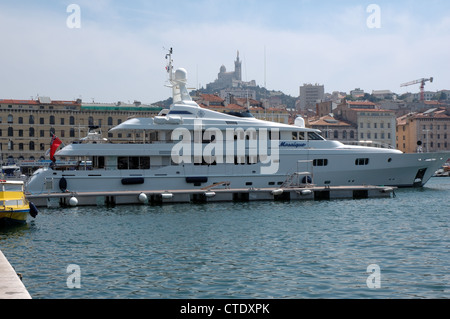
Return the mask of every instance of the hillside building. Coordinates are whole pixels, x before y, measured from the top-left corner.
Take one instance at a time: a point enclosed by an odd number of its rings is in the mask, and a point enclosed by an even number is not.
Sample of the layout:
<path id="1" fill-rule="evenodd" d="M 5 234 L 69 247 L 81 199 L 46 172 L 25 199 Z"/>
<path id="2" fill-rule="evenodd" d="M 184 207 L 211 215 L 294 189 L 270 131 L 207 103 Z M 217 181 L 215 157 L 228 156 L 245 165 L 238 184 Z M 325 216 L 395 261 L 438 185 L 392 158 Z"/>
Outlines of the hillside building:
<path id="1" fill-rule="evenodd" d="M 214 82 L 207 84 L 207 92 L 220 92 L 221 90 L 235 88 L 241 88 L 245 86 L 255 87 L 257 83 L 253 80 L 249 82 L 242 81 L 242 62 L 239 56 L 239 51 L 237 51 L 237 55 L 236 59 L 234 63 L 235 67 L 234 71 L 228 72 L 225 66 L 223 64 L 220 68 L 217 79 Z M 244 94 L 240 90 L 236 90 L 239 95 Z M 226 92 L 226 91 L 221 94 L 224 94 L 231 93 L 233 92 Z"/>

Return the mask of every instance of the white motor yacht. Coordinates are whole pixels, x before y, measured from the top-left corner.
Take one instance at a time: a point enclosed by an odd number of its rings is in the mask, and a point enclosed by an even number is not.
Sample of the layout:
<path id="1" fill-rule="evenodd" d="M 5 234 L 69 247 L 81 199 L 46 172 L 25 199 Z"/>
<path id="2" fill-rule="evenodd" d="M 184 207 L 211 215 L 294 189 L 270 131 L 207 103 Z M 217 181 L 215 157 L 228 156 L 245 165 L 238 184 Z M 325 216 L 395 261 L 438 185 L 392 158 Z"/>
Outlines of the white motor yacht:
<path id="1" fill-rule="evenodd" d="M 319 186 L 342 186 L 363 185 L 409 187 L 422 187 L 447 160 L 449 153 L 427 153 L 405 154 L 398 150 L 359 146 L 345 145 L 337 141 L 330 141 L 323 138 L 318 130 L 306 128 L 302 119 L 298 118 L 293 126 L 255 119 L 250 113 L 228 114 L 202 108 L 190 98 L 187 88 L 187 72 L 183 69 L 173 70 L 172 52 L 166 55 L 170 85 L 173 91 L 173 103 L 169 109 L 164 109 L 155 118 L 132 118 L 111 129 L 114 133 L 120 131 L 134 136 L 133 142 L 123 143 L 75 143 L 65 146 L 55 154 L 56 158 L 65 161 L 76 161 L 90 165 L 79 165 L 71 170 L 52 167 L 39 169 L 30 177 L 25 190 L 31 194 L 72 192 L 146 191 L 203 188 L 209 185 L 224 184 L 231 188 L 256 188 L 279 187 L 286 185 L 296 177 L 296 184 L 313 184 Z"/>

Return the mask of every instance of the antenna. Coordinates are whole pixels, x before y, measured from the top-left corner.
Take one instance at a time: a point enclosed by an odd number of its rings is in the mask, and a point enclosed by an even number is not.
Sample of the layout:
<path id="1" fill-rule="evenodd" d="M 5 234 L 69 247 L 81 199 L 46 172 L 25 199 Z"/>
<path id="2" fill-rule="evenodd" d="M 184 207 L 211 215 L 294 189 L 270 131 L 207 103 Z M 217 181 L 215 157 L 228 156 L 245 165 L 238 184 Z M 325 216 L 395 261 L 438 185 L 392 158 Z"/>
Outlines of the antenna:
<path id="1" fill-rule="evenodd" d="M 186 87 L 187 79 L 187 71 L 181 68 L 173 72 L 173 64 L 172 56 L 173 50 L 174 49 L 170 48 L 169 53 L 167 53 L 165 57 L 168 62 L 166 69 L 169 74 L 169 79 L 170 85 L 165 86 L 172 88 L 173 104 L 179 102 L 188 101 L 192 101 L 192 100 L 188 92 L 188 88 Z"/>
<path id="2" fill-rule="evenodd" d="M 248 80 L 248 76 L 247 71 L 248 73 L 247 64 L 246 56 L 244 54 L 244 58 L 245 74 L 245 79 L 246 83 Z"/>
<path id="3" fill-rule="evenodd" d="M 172 76 L 173 74 L 172 69 L 173 67 L 172 62 L 173 64 L 172 56 L 173 50 L 171 47 L 169 50 L 169 53 L 166 54 L 165 59 L 168 60 L 168 65 L 166 66 L 166 70 L 169 74 L 169 80 L 172 81 Z"/>
<path id="4" fill-rule="evenodd" d="M 266 46 L 264 46 L 264 88 L 267 88 L 266 83 Z"/>

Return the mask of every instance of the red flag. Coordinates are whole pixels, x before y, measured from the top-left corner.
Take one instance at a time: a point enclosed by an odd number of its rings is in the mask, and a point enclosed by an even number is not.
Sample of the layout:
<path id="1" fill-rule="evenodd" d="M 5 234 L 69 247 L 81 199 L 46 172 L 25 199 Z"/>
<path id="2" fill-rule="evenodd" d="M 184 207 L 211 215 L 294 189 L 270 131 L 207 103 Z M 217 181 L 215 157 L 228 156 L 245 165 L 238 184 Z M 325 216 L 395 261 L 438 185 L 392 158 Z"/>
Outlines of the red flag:
<path id="1" fill-rule="evenodd" d="M 54 155 L 57 149 L 62 143 L 62 142 L 59 138 L 54 135 L 52 135 L 52 139 L 50 149 L 50 159 L 54 162 L 56 161 L 54 157 Z"/>

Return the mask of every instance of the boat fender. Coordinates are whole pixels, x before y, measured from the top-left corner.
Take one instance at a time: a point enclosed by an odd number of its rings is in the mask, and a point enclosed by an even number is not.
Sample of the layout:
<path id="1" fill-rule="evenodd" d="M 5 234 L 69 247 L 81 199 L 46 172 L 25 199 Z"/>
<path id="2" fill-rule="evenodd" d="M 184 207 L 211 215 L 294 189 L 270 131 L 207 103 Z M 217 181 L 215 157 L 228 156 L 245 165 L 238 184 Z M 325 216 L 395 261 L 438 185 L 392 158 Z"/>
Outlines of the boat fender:
<path id="1" fill-rule="evenodd" d="M 306 195 L 304 196 L 312 194 L 312 190 L 306 189 L 307 190 L 302 190 L 301 193 L 301 195 Z"/>
<path id="2" fill-rule="evenodd" d="M 274 196 L 279 195 L 280 195 L 284 192 L 283 189 L 275 189 L 277 190 L 273 190 L 272 193 Z"/>
<path id="3" fill-rule="evenodd" d="M 36 206 L 33 204 L 35 203 L 29 202 L 30 210 L 30 216 L 34 217 L 35 219 L 38 214 L 38 210 Z"/>
<path id="4" fill-rule="evenodd" d="M 138 200 L 142 203 L 146 203 L 148 199 L 146 194 L 142 193 L 141 193 L 138 198 L 140 199 Z"/>
<path id="5" fill-rule="evenodd" d="M 67 190 L 67 179 L 66 181 L 65 177 L 62 177 L 59 182 L 59 187 L 60 189 L 64 194 Z"/>
<path id="6" fill-rule="evenodd" d="M 213 197 L 217 194 L 215 192 L 211 191 L 207 192 L 204 193 L 205 197 Z"/>
<path id="7" fill-rule="evenodd" d="M 162 194 L 161 195 L 162 199 L 171 199 L 173 198 L 173 194 L 171 193 L 164 193 Z"/>
<path id="8" fill-rule="evenodd" d="M 74 207 L 78 205 L 78 199 L 75 197 L 71 197 L 69 201 L 70 206 Z"/>

